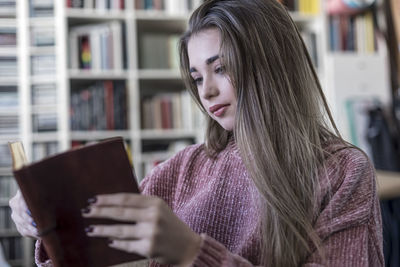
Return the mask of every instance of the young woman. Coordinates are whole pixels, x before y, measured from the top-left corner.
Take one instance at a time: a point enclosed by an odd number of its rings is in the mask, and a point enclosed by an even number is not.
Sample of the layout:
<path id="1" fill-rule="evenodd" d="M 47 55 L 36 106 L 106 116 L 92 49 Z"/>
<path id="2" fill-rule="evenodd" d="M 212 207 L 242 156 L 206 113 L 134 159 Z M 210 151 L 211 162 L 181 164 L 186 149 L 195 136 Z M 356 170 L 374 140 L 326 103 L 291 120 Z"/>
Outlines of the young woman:
<path id="1" fill-rule="evenodd" d="M 275 0 L 211 0 L 204 3 L 191 16 L 188 30 L 180 40 L 181 69 L 184 81 L 208 119 L 205 143 L 187 147 L 172 158 L 154 169 L 141 183 L 142 195 L 128 194 L 98 195 L 89 205 L 84 217 L 105 217 L 114 219 L 120 223 L 114 226 L 96 225 L 88 229 L 88 236 L 100 236 L 109 238 L 111 247 L 142 255 L 153 260 L 151 265 L 166 264 L 202 266 L 383 266 L 381 220 L 375 182 L 374 169 L 364 153 L 343 141 L 338 135 L 319 83 L 308 54 L 297 29 L 284 7 Z M 26 215 L 23 200 L 19 195 L 12 199 L 13 217 L 21 234 L 35 236 L 35 229 L 29 225 L 31 219 Z M 37 245 L 37 264 L 44 266 L 51 266 L 39 241 Z M 137 224 L 123 224 L 133 221 Z"/>

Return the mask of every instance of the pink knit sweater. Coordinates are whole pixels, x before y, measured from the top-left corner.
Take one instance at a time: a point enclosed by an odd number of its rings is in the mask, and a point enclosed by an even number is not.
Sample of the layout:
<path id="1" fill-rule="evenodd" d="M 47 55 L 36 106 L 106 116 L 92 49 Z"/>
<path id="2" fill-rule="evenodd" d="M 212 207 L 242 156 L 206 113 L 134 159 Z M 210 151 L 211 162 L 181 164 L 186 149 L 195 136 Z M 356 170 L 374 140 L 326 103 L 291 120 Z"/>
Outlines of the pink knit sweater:
<path id="1" fill-rule="evenodd" d="M 164 199 L 180 219 L 187 223 L 192 230 L 200 234 L 202 238 L 201 248 L 192 266 L 251 266 L 260 264 L 260 235 L 258 230 L 260 213 L 256 206 L 258 195 L 257 191 L 250 179 L 234 143 L 230 143 L 215 159 L 208 158 L 204 150 L 204 145 L 194 145 L 188 147 L 169 160 L 156 167 L 141 183 L 142 194 L 156 195 Z M 322 240 L 327 261 L 323 262 L 317 253 L 311 254 L 303 266 L 383 266 L 382 232 L 380 210 L 377 196 L 374 170 L 370 162 L 361 151 L 353 148 L 345 148 L 336 144 L 330 144 L 326 149 L 334 155 L 327 158 L 326 163 L 328 176 L 321 177 L 322 191 L 319 202 L 319 211 L 315 214 L 316 222 L 314 227 Z M 39 266 L 51 266 L 50 262 L 44 258 L 39 241 L 36 252 L 36 260 Z M 162 266 L 153 261 L 150 266 Z"/>

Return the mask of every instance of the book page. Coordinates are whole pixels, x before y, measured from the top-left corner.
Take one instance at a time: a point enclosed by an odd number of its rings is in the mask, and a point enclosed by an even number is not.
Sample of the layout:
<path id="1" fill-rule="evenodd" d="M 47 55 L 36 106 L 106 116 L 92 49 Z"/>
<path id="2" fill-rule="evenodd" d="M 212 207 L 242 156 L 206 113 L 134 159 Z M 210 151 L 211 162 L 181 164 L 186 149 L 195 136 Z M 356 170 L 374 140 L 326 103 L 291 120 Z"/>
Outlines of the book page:
<path id="1" fill-rule="evenodd" d="M 28 163 L 27 159 L 23 146 L 22 142 L 18 141 L 14 142 L 10 142 L 8 143 L 12 158 L 13 164 L 13 170 L 17 170 L 21 168 Z"/>

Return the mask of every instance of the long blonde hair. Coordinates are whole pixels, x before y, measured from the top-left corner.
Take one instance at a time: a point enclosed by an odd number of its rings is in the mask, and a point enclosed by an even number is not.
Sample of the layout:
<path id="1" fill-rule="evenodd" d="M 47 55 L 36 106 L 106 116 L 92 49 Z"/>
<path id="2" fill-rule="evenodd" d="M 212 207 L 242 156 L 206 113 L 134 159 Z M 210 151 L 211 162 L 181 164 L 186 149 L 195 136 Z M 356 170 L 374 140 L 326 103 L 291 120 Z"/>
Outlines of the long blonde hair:
<path id="1" fill-rule="evenodd" d="M 238 103 L 234 130 L 231 134 L 209 117 L 207 122 L 206 147 L 211 155 L 224 149 L 232 133 L 241 154 L 244 163 L 261 196 L 262 214 L 260 221 L 262 236 L 262 264 L 269 266 L 296 266 L 305 261 L 312 251 L 318 250 L 322 255 L 321 242 L 313 228 L 315 220 L 317 197 L 320 186 L 318 172 L 323 166 L 324 153 L 323 143 L 331 139 L 341 140 L 334 123 L 319 82 L 308 53 L 295 24 L 284 7 L 275 0 L 212 0 L 206 2 L 194 11 L 189 21 L 189 27 L 180 42 L 181 72 L 186 85 L 202 110 L 206 113 L 201 105 L 197 89 L 189 73 L 190 68 L 187 47 L 188 41 L 192 35 L 209 28 L 216 28 L 221 36 L 221 59 L 236 91 Z"/>

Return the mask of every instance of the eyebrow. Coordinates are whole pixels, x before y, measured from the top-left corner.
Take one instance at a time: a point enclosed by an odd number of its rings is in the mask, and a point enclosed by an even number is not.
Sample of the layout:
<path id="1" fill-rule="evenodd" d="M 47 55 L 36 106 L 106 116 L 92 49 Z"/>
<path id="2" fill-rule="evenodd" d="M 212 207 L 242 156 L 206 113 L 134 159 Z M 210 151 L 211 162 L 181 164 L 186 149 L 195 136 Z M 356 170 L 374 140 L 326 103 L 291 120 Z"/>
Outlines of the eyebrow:
<path id="1" fill-rule="evenodd" d="M 205 60 L 207 61 L 205 61 L 207 65 L 210 65 L 211 64 L 218 59 L 219 59 L 219 55 L 215 55 L 209 58 Z M 189 71 L 190 73 L 198 71 L 195 69 L 197 68 L 192 67 Z"/>

